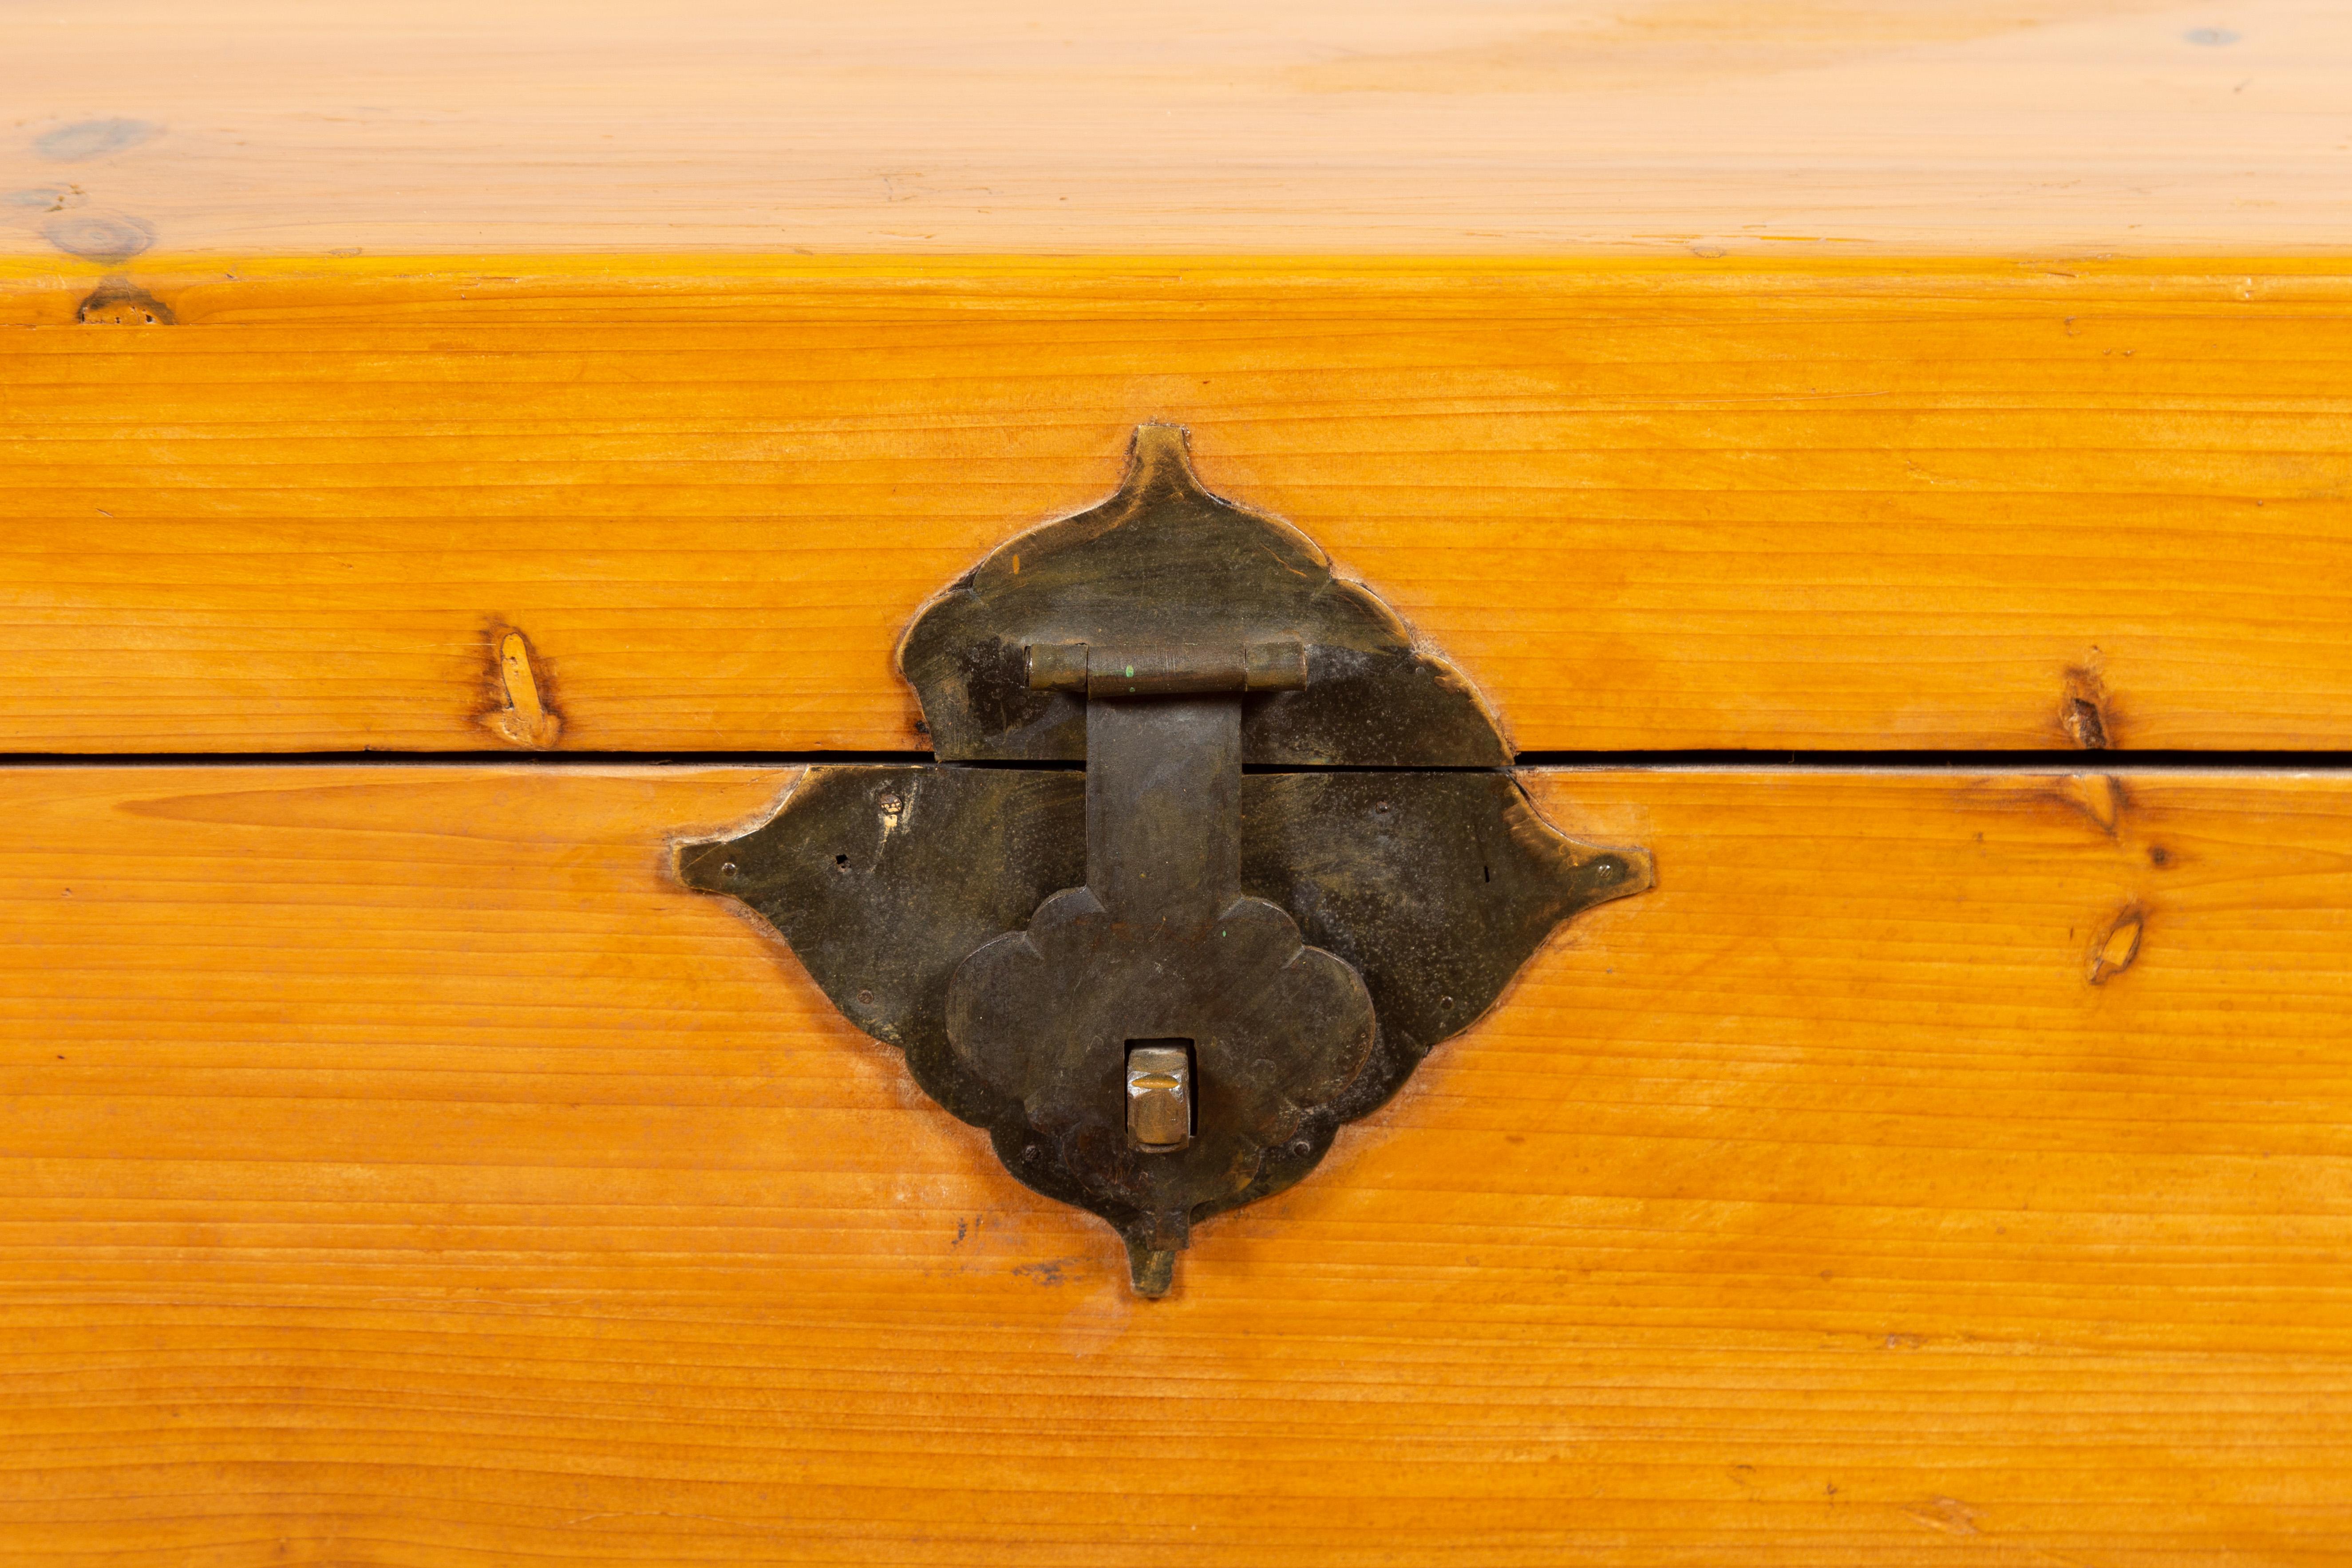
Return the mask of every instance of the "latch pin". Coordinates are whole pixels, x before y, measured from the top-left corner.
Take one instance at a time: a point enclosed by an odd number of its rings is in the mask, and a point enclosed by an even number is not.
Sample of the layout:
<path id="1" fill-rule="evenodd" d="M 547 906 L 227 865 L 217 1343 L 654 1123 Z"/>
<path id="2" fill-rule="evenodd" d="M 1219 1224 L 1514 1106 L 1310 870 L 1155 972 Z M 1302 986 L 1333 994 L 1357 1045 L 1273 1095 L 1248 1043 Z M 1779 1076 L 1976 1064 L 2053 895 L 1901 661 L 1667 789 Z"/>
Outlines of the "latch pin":
<path id="1" fill-rule="evenodd" d="M 1181 1150 L 1190 1143 L 1193 1131 L 1192 1042 L 1188 1040 L 1129 1041 L 1126 1072 L 1129 1134 L 1138 1149 L 1150 1153 Z"/>

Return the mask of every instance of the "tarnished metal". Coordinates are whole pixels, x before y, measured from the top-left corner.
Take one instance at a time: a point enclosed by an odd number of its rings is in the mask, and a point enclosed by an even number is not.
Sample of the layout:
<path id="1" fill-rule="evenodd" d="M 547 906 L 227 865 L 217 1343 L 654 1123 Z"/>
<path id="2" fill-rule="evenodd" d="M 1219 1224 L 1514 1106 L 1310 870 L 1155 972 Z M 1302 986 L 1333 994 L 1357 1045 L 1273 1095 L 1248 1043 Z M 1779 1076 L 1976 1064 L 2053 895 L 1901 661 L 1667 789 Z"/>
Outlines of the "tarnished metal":
<path id="1" fill-rule="evenodd" d="M 1652 885 L 1648 856 L 1570 841 L 1542 822 L 1507 772 L 1443 765 L 1503 755 L 1493 723 L 1445 667 L 1413 652 L 1388 614 L 1290 530 L 1208 497 L 1192 478 L 1178 432 L 1146 426 L 1126 486 L 1103 508 L 1017 539 L 919 617 L 902 651 L 941 753 L 1061 761 L 1076 738 L 1087 771 L 926 765 L 812 769 L 773 819 L 741 837 L 680 845 L 678 870 L 690 886 L 739 898 L 769 920 L 849 1019 L 902 1049 L 918 1081 L 951 1113 L 988 1130 L 1006 1167 L 1034 1189 L 1100 1215 L 1125 1236 L 1139 1292 L 1164 1292 L 1193 1223 L 1289 1186 L 1319 1162 L 1338 1126 L 1384 1103 L 1429 1048 L 1482 1015 L 1550 931 L 1579 910 Z M 1421 763 L 1423 770 L 1243 772 L 1253 752 L 1285 762 Z M 1395 713 L 1357 710 L 1384 701 L 1429 724 L 1423 756 Z"/>
<path id="2" fill-rule="evenodd" d="M 1126 480 L 1101 506 L 1018 536 L 955 584 L 917 617 L 899 650 L 899 668 L 919 694 L 936 754 L 941 761 L 1078 761 L 1086 756 L 1085 698 L 1065 685 L 1032 689 L 1028 649 L 1075 643 L 1115 648 L 1237 648 L 1284 638 L 1304 647 L 1308 678 L 1302 689 L 1263 692 L 1244 704 L 1243 760 L 1246 764 L 1505 767 L 1511 760 L 1491 717 L 1451 666 L 1413 647 L 1403 625 L 1362 585 L 1335 579 L 1325 553 L 1289 525 L 1210 495 L 1191 470 L 1181 429 L 1149 425 L 1138 430 Z"/>
<path id="3" fill-rule="evenodd" d="M 1129 1242 L 1150 1255 L 1186 1247 L 1192 1213 L 1239 1193 L 1255 1180 L 1267 1150 L 1291 1140 L 1306 1114 L 1335 1100 L 1360 1071 L 1377 1032 L 1371 1000 L 1354 967 L 1305 942 L 1288 912 L 1240 890 L 1240 729 L 1246 666 L 1238 647 L 1113 652 L 1088 661 L 1086 792 L 1087 879 L 1044 900 L 1026 925 L 971 952 L 952 976 L 947 999 L 949 1040 L 968 1068 L 1021 1104 L 1030 1125 L 1051 1141 L 1057 1159 L 1090 1194 L 1128 1205 L 1140 1216 Z M 1139 1147 L 1120 1088 L 1135 1041 L 1181 1037 L 1192 1042 L 1197 1130 L 1181 1146 Z M 1151 1279 L 1173 1267 L 1148 1256 L 1136 1272 Z"/>
<path id="4" fill-rule="evenodd" d="M 1126 1092 L 1127 1127 L 1130 1143 L 1139 1152 L 1156 1153 L 1179 1152 L 1190 1143 L 1194 1129 L 1194 1101 L 1192 1096 L 1192 1040 L 1170 1038 L 1128 1042 L 1126 1053 Z"/>

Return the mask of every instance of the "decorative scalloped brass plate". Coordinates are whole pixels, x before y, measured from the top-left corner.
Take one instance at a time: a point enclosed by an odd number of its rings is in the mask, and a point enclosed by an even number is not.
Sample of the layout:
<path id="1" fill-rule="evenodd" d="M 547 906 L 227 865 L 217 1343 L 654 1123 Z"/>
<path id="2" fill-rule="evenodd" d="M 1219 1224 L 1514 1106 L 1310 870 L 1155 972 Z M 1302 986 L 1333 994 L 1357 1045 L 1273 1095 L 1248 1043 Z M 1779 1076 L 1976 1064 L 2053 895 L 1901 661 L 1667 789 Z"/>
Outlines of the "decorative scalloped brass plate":
<path id="1" fill-rule="evenodd" d="M 1555 927 L 1585 908 L 1653 885 L 1646 852 L 1581 845 L 1545 824 L 1507 771 L 1500 731 L 1459 676 L 1412 645 L 1400 622 L 1293 529 L 1208 495 L 1192 477 L 1179 430 L 1143 426 L 1125 483 L 1099 508 L 1015 538 L 924 610 L 901 645 L 900 668 L 918 691 L 941 763 L 813 767 L 767 823 L 740 837 L 680 844 L 677 872 L 689 887 L 741 900 L 774 928 L 845 1017 L 902 1051 L 918 1083 L 950 1113 L 988 1131 L 1007 1170 L 1035 1191 L 1096 1213 L 1121 1231 L 1139 1292 L 1164 1293 L 1192 1223 L 1286 1188 L 1316 1166 L 1340 1125 L 1381 1107 L 1431 1049 L 1482 1015 Z M 1200 1023 L 1203 1118 L 1221 1106 L 1225 1119 L 1174 1159 L 1122 1142 L 1105 1065 L 1118 1046 L 1117 1020 L 1062 1018 L 1055 997 L 1101 993 L 1082 973 L 1061 987 L 1024 979 L 1042 944 L 1082 970 L 1108 937 L 1073 942 L 1090 920 L 1089 775 L 1066 766 L 1087 752 L 1088 697 L 1029 687 L 1027 649 L 1043 647 L 1229 647 L 1293 637 L 1306 647 L 1305 688 L 1238 697 L 1240 759 L 1258 768 L 1237 777 L 1238 900 L 1203 947 L 1172 947 L 1159 964 L 1222 961 L 1239 919 L 1292 922 L 1267 939 L 1298 956 L 1264 983 L 1298 988 L 1298 961 L 1353 973 L 1371 1005 L 1369 1046 L 1328 1037 L 1346 992 L 1304 1005 L 1294 1049 L 1324 1051 L 1312 1070 L 1268 1056 L 1267 1030 L 1282 1031 L 1281 991 L 1181 973 L 1202 996 L 1168 1005 Z M 1007 995 L 1035 998 L 1009 1018 L 975 1023 L 971 1009 Z M 1219 1036 L 1252 1039 L 1246 1063 L 1212 1050 Z"/>

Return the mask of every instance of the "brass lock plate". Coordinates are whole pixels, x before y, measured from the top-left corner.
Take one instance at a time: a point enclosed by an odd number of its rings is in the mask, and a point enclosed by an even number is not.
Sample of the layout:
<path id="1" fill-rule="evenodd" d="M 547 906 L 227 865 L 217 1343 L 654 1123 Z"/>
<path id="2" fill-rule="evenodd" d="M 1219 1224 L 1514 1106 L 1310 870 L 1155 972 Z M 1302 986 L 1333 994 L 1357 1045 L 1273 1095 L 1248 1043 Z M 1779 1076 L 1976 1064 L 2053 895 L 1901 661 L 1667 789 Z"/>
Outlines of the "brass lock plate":
<path id="1" fill-rule="evenodd" d="M 1571 841 L 1541 821 L 1510 774 L 1500 731 L 1454 671 L 1412 645 L 1400 622 L 1293 529 L 1208 495 L 1191 472 L 1181 430 L 1145 426 L 1120 490 L 1097 509 L 1014 539 L 923 611 L 901 646 L 899 666 L 920 697 L 940 763 L 813 768 L 767 823 L 744 836 L 680 845 L 678 872 L 688 886 L 741 900 L 772 924 L 845 1017 L 903 1051 L 918 1082 L 950 1112 L 988 1131 L 1006 1168 L 1034 1190 L 1097 1213 L 1122 1232 L 1139 1292 L 1163 1294 L 1193 1223 L 1286 1188 L 1315 1167 L 1339 1126 L 1382 1105 L 1432 1047 L 1483 1014 L 1555 927 L 1582 909 L 1653 885 L 1648 855 Z"/>

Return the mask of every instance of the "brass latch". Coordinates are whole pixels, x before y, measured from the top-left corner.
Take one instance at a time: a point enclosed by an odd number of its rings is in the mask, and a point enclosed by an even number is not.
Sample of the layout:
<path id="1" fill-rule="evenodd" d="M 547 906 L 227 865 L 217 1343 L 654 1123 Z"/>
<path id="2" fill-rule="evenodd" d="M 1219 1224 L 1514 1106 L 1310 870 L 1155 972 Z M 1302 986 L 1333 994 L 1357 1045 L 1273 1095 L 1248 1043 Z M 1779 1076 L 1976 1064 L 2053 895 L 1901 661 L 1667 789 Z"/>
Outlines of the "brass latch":
<path id="1" fill-rule="evenodd" d="M 1512 777 L 1499 730 L 1453 669 L 1413 647 L 1399 621 L 1293 529 L 1211 497 L 1192 475 L 1181 430 L 1145 426 L 1121 489 L 1098 508 L 1015 539 L 924 609 L 899 650 L 943 764 L 813 768 L 773 819 L 744 837 L 680 846 L 679 872 L 691 886 L 740 898 L 766 917 L 851 1021 L 904 1049 L 916 1078 L 949 1110 L 989 1131 L 1007 1169 L 1035 1190 L 1100 1214 L 1125 1235 L 1137 1290 L 1163 1294 L 1194 1223 L 1289 1186 L 1319 1162 L 1339 1126 L 1381 1105 L 1431 1047 L 1479 1016 L 1555 925 L 1581 909 L 1652 885 L 1647 855 L 1578 845 L 1540 821 Z M 957 764 L 1084 761 L 1086 771 Z"/>
<path id="2" fill-rule="evenodd" d="M 1143 1152 L 1173 1152 L 1189 1146 L 1195 1128 L 1192 1086 L 1192 1040 L 1163 1038 L 1127 1043 L 1127 1127 L 1132 1147 Z"/>

